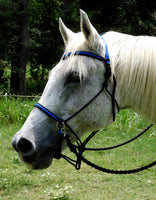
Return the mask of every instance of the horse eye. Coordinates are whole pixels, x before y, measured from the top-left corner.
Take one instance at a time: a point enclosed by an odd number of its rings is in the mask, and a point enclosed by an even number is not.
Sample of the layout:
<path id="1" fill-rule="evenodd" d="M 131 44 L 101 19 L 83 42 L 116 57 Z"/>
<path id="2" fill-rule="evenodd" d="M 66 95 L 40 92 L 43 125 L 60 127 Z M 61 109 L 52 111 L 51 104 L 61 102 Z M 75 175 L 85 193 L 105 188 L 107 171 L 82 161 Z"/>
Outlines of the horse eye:
<path id="1" fill-rule="evenodd" d="M 68 84 L 70 82 L 74 82 L 79 83 L 80 81 L 79 73 L 75 71 L 71 73 L 70 73 L 67 78 L 67 79 Z"/>

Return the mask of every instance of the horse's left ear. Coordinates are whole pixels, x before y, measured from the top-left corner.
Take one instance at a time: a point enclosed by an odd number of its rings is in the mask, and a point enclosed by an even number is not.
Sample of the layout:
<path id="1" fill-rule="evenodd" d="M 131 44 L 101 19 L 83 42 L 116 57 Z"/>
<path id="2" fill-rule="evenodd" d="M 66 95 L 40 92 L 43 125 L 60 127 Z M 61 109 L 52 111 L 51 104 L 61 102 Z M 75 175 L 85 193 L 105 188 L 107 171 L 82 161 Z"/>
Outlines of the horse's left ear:
<path id="1" fill-rule="evenodd" d="M 89 47 L 94 48 L 96 48 L 97 47 L 99 43 L 98 41 L 100 41 L 100 36 L 96 30 L 91 23 L 86 13 L 82 10 L 80 10 L 81 18 L 81 30 L 83 33 L 87 41 Z"/>
<path id="2" fill-rule="evenodd" d="M 67 47 L 67 45 L 71 39 L 74 35 L 74 32 L 73 32 L 69 29 L 66 27 L 61 18 L 59 18 L 59 29 L 65 44 Z"/>

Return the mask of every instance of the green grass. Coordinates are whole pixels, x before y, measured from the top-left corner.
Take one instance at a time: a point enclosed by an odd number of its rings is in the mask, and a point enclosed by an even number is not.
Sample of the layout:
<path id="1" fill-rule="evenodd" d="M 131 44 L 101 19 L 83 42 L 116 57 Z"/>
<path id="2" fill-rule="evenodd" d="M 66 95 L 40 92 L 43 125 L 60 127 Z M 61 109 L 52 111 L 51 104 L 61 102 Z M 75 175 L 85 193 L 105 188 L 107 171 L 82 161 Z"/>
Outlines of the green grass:
<path id="1" fill-rule="evenodd" d="M 1 123 L 0 128 L 0 199 L 7 200 L 51 200 L 55 199 L 60 200 L 156 200 L 156 182 L 155 178 L 156 174 L 156 168 L 154 167 L 146 171 L 130 175 L 113 175 L 100 172 L 82 163 L 82 167 L 80 171 L 76 171 L 70 164 L 63 160 L 54 160 L 50 168 L 39 171 L 31 171 L 18 161 L 17 153 L 11 148 L 11 140 L 13 136 L 20 128 L 37 100 L 8 99 L 6 103 L 4 99 L 1 99 L 0 104 L 0 119 Z M 143 136 L 137 140 L 125 146 L 115 150 L 107 151 L 103 153 L 99 152 L 88 152 L 84 154 L 86 158 L 96 163 L 111 169 L 127 169 L 136 168 L 155 160 L 155 156 L 156 150 L 155 146 L 156 136 L 156 128 L 154 126 Z M 118 115 L 116 122 L 104 130 L 101 130 L 88 145 L 94 147 L 110 146 L 124 141 L 134 136 L 147 126 L 149 123 L 130 110 L 125 110 Z M 65 153 L 72 156 L 70 152 L 66 149 Z"/>

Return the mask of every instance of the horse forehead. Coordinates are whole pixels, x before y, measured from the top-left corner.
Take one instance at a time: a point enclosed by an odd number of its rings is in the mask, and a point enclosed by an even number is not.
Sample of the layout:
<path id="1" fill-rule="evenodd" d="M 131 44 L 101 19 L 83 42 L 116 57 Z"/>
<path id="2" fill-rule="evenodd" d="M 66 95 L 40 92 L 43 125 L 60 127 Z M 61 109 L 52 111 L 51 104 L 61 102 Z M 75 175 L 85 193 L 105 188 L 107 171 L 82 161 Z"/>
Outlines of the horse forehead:
<path id="1" fill-rule="evenodd" d="M 55 84 L 57 82 L 62 80 L 65 76 L 65 67 L 62 62 L 62 60 L 50 71 L 49 78 L 49 83 L 50 81 L 52 85 L 52 83 Z"/>
<path id="2" fill-rule="evenodd" d="M 53 77 L 58 77 L 61 73 L 62 69 L 61 71 L 62 68 L 61 61 L 50 71 L 49 78 L 50 79 L 51 77 L 55 78 Z M 59 72 L 60 72 L 60 73 L 59 74 Z"/>
<path id="3" fill-rule="evenodd" d="M 101 65 L 101 63 L 103 67 L 103 63 L 93 58 L 88 57 L 88 56 L 77 55 L 73 54 L 77 51 L 84 51 L 89 52 L 92 50 L 89 50 L 86 44 L 81 37 L 79 38 L 82 40 L 74 40 L 76 42 L 72 42 L 67 46 L 65 51 L 63 55 L 68 54 L 70 51 L 71 53 L 71 54 L 68 58 L 64 60 L 61 58 L 58 64 L 54 67 L 50 73 L 50 77 L 52 76 L 54 80 L 57 80 L 65 78 L 69 73 L 74 72 L 78 72 L 80 76 L 87 77 L 90 70 L 91 71 L 95 71 L 96 68 L 97 70 L 97 65 Z M 77 43 L 79 41 L 78 45 Z M 92 53 L 94 53 L 93 51 Z"/>
<path id="4" fill-rule="evenodd" d="M 84 50 L 88 50 L 88 46 L 87 46 L 85 38 L 83 34 L 83 33 L 80 32 L 73 35 L 75 36 L 71 39 L 66 47 L 66 51 L 76 51 L 84 49 Z"/>

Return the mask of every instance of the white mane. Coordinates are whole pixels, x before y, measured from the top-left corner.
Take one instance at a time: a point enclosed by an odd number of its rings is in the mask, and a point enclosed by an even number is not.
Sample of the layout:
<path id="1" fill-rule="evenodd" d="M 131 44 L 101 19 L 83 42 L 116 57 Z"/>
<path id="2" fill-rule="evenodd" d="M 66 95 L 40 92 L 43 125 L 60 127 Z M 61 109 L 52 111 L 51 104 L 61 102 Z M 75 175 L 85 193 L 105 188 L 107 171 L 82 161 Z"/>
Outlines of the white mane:
<path id="1" fill-rule="evenodd" d="M 156 121 L 156 38 L 147 36 L 137 36 L 139 37 L 129 35 L 112 32 L 107 32 L 104 36 L 108 45 L 111 62 L 112 71 L 118 79 L 118 85 L 120 90 L 120 94 L 124 91 L 125 100 L 124 98 L 125 104 L 129 101 L 130 106 L 132 102 L 135 103 L 134 107 L 136 112 L 142 111 L 142 114 L 146 116 L 150 120 L 155 123 Z"/>
<path id="2" fill-rule="evenodd" d="M 103 35 L 108 46 L 112 72 L 116 77 L 118 86 L 121 94 L 123 91 L 124 95 L 123 107 L 130 107 L 132 102 L 135 102 L 134 108 L 138 113 L 141 109 L 144 115 L 153 122 L 156 122 L 156 59 L 156 38 L 147 36 L 133 36 L 119 33 L 115 32 L 109 32 Z M 66 72 L 73 71 L 78 71 L 80 75 L 86 77 L 88 70 L 96 69 L 96 62 L 94 59 L 90 59 L 86 58 L 87 65 L 84 64 L 84 58 L 71 55 L 70 59 L 68 59 L 68 63 L 66 67 Z M 70 42 L 67 47 L 65 53 L 71 52 L 73 53 L 78 50 L 85 51 L 90 51 L 87 46 L 84 37 L 82 33 L 78 33 Z M 102 40 L 101 41 L 101 45 L 103 45 Z M 126 105 L 128 101 L 129 105 Z"/>

